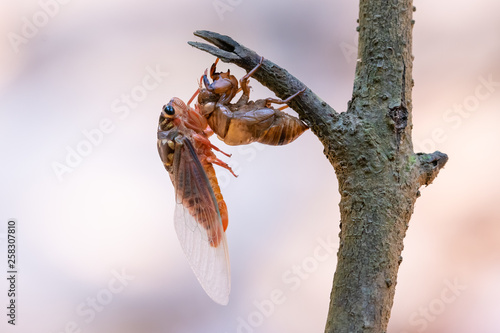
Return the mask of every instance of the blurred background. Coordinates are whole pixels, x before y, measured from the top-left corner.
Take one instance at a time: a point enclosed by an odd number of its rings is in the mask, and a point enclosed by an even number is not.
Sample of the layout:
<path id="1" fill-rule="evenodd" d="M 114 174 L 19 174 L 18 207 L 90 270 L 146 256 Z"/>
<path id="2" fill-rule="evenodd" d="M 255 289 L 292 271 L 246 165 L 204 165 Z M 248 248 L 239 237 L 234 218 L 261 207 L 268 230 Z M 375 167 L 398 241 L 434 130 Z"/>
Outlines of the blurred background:
<path id="1" fill-rule="evenodd" d="M 2 158 L 0 180 L 0 268 L 1 332 L 94 333 L 119 333 L 198 332 L 208 333 L 323 332 L 339 242 L 338 183 L 316 137 L 309 132 L 285 147 L 258 146 L 228 147 L 214 138 L 214 143 L 234 156 L 226 160 L 240 176 L 236 180 L 223 170 L 216 168 L 231 217 L 227 234 L 232 266 L 232 290 L 228 307 L 216 305 L 200 287 L 181 250 L 173 226 L 174 190 L 156 151 L 156 125 L 161 108 L 173 95 L 188 100 L 197 87 L 197 80 L 215 58 L 187 45 L 196 29 L 205 29 L 227 34 L 290 71 L 339 112 L 344 111 L 351 96 L 357 44 L 356 21 L 359 7 L 356 1 L 295 1 L 281 2 L 232 0 L 190 1 L 107 1 L 7 0 L 0 3 L 0 124 Z M 408 230 L 389 331 L 399 333 L 500 332 L 500 248 L 499 169 L 500 41 L 500 1 L 445 1 L 415 1 L 414 52 L 413 129 L 415 151 L 445 151 L 451 159 L 431 186 L 422 189 Z M 7 324 L 6 238 L 7 220 L 17 218 L 18 256 L 17 326 Z M 253 99 L 269 97 L 272 93 L 253 80 Z M 240 77 L 244 72 L 231 64 L 218 65 Z"/>

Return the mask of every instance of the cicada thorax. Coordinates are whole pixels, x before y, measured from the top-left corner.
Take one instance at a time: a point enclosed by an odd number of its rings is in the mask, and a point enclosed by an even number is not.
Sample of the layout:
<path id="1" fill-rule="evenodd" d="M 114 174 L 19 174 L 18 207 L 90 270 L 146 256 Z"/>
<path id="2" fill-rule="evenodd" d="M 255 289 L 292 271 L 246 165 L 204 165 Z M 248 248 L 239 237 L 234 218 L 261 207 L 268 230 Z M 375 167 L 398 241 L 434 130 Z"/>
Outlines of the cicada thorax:
<path id="1" fill-rule="evenodd" d="M 210 75 L 213 81 L 212 83 L 209 82 L 206 73 L 202 78 L 204 83 L 207 90 L 214 94 L 218 96 L 218 103 L 225 104 L 230 102 L 238 92 L 238 81 L 235 76 L 230 74 L 230 69 L 226 72 L 215 72 L 216 68 L 217 60 L 211 67 L 210 71 Z"/>

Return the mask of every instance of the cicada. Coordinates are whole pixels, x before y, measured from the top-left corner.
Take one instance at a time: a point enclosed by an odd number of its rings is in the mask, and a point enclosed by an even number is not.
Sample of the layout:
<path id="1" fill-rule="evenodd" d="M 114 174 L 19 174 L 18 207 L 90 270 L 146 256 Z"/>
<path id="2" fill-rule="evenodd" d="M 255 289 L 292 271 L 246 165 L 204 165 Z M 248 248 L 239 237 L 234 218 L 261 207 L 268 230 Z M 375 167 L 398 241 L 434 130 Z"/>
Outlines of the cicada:
<path id="1" fill-rule="evenodd" d="M 219 138 L 229 145 L 242 145 L 257 142 L 270 145 L 285 145 L 295 140 L 309 127 L 299 119 L 271 106 L 274 104 L 285 104 L 305 90 L 305 88 L 285 100 L 270 98 L 251 101 L 249 96 L 250 92 L 249 79 L 253 73 L 259 69 L 265 59 L 261 58 L 258 65 L 240 79 L 241 90 L 238 86 L 238 81 L 235 76 L 230 74 L 230 70 L 220 73 L 216 72 L 217 59 L 210 69 L 210 76 L 213 82 L 209 81 L 206 70 L 200 81 L 198 100 L 200 111 L 206 118 L 211 129 L 216 133 Z M 236 103 L 230 102 L 240 90 L 244 91 Z"/>
<path id="2" fill-rule="evenodd" d="M 157 137 L 158 152 L 163 163 L 169 174 L 175 190 L 176 204 L 174 216 L 175 229 L 183 250 L 196 276 L 206 293 L 216 302 L 224 305 L 228 303 L 230 288 L 230 268 L 227 243 L 225 233 L 228 223 L 228 217 L 227 208 L 220 190 L 214 170 L 213 164 L 219 165 L 227 169 L 234 174 L 228 165 L 216 157 L 212 149 L 220 151 L 217 147 L 211 144 L 208 138 L 211 132 L 207 127 L 207 121 L 199 112 L 197 108 L 191 108 L 178 98 L 172 98 L 168 104 L 163 107 L 160 116 Z"/>

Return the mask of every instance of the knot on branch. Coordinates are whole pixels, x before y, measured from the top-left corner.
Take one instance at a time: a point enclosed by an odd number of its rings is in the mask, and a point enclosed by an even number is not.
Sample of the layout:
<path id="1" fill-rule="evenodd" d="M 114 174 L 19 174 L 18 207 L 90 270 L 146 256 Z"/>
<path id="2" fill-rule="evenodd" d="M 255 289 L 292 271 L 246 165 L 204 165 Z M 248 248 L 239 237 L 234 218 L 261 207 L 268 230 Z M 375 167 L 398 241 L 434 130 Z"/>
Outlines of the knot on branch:
<path id="1" fill-rule="evenodd" d="M 408 122 L 408 111 L 404 103 L 402 103 L 402 104 L 389 110 L 389 115 L 392 120 L 393 120 L 394 124 L 393 124 L 396 135 L 396 143 L 398 148 L 398 150 L 401 142 L 402 133 L 404 132 Z"/>
<path id="2" fill-rule="evenodd" d="M 416 153 L 419 163 L 419 170 L 420 174 L 419 177 L 419 181 L 420 185 L 424 185 L 429 186 L 438 174 L 441 168 L 443 168 L 448 160 L 448 156 L 440 151 L 436 151 L 430 154 L 420 153 Z"/>
<path id="3" fill-rule="evenodd" d="M 402 85 L 401 92 L 401 104 L 397 106 L 390 109 L 389 114 L 394 123 L 394 127 L 396 135 L 396 140 L 397 148 L 399 149 L 401 141 L 401 137 L 407 125 L 408 121 L 408 110 L 406 104 L 406 100 L 405 96 L 406 90 L 405 86 L 406 76 L 406 66 L 403 59 Z"/>

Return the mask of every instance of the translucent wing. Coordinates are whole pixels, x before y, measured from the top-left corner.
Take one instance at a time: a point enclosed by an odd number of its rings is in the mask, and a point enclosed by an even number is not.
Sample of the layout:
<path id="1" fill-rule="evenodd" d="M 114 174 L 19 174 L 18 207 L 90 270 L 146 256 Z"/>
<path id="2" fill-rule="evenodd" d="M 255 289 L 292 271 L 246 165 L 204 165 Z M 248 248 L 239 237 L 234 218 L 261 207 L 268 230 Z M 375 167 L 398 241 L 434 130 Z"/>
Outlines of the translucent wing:
<path id="1" fill-rule="evenodd" d="M 176 146 L 174 155 L 172 179 L 176 191 L 175 228 L 183 250 L 195 274 L 206 293 L 216 302 L 223 305 L 228 303 L 230 288 L 230 266 L 226 239 L 221 220 L 216 199 L 209 181 L 192 145 L 188 139 L 184 138 L 181 145 Z"/>

